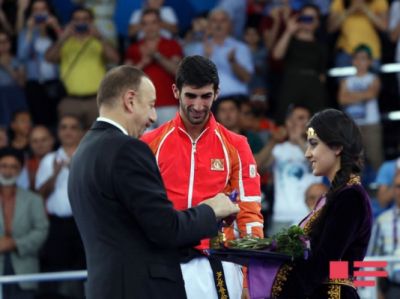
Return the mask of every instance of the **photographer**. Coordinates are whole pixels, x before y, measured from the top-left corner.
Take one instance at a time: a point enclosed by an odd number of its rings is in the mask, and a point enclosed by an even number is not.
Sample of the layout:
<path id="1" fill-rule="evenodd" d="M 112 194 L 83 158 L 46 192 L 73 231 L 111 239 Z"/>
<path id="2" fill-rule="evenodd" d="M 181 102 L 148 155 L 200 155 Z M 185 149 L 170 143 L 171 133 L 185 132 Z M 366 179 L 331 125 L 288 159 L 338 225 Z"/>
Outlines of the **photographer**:
<path id="1" fill-rule="evenodd" d="M 45 60 L 45 54 L 47 50 L 56 40 L 61 33 L 61 29 L 58 21 L 54 15 L 50 4 L 45 0 L 36 0 L 31 2 L 29 6 L 22 8 L 27 15 L 26 23 L 18 37 L 18 58 L 23 64 L 25 68 L 27 80 L 26 85 L 26 95 L 30 111 L 31 111 L 34 123 L 41 123 L 50 126 L 55 126 L 57 121 L 56 115 L 57 103 L 63 95 L 59 89 L 61 84 L 59 80 L 58 70 L 58 66 Z"/>
<path id="2" fill-rule="evenodd" d="M 59 115 L 72 114 L 82 119 L 86 128 L 90 126 L 97 117 L 97 112 L 96 95 L 98 87 L 106 71 L 106 63 L 118 64 L 119 60 L 119 56 L 116 50 L 104 40 L 94 25 L 93 15 L 91 11 L 85 8 L 80 7 L 73 12 L 71 21 L 60 36 L 58 40 L 46 53 L 46 59 L 51 62 L 56 63 L 60 63 L 61 79 L 65 86 L 67 95 L 60 103 L 58 107 Z"/>
<path id="3" fill-rule="evenodd" d="M 285 32 L 278 41 L 272 53 L 274 59 L 284 61 L 284 72 L 277 104 L 277 120 L 282 123 L 287 109 L 290 104 L 306 106 L 312 109 L 312 113 L 320 110 L 326 107 L 324 82 L 325 78 L 324 74 L 326 69 L 326 50 L 323 44 L 319 43 L 315 37 L 315 33 L 319 26 L 320 14 L 318 7 L 314 5 L 307 4 L 302 7 L 299 14 L 292 17 L 288 20 Z"/>

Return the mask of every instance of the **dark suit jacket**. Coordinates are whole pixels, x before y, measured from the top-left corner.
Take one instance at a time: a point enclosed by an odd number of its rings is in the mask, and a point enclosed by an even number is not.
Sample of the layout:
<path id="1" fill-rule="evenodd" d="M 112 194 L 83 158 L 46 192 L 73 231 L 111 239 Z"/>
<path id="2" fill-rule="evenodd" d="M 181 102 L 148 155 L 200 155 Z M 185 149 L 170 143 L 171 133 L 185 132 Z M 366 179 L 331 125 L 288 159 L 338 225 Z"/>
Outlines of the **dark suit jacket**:
<path id="1" fill-rule="evenodd" d="M 125 135 L 116 127 L 105 122 L 96 122 L 81 142 L 72 160 L 69 178 L 68 193 L 74 215 L 85 247 L 88 270 L 87 299 L 129 299 L 186 298 L 179 262 L 178 247 L 195 245 L 203 238 L 217 235 L 217 223 L 213 210 L 205 204 L 185 211 L 176 211 L 167 197 L 154 156 L 146 144 L 134 138 Z"/>

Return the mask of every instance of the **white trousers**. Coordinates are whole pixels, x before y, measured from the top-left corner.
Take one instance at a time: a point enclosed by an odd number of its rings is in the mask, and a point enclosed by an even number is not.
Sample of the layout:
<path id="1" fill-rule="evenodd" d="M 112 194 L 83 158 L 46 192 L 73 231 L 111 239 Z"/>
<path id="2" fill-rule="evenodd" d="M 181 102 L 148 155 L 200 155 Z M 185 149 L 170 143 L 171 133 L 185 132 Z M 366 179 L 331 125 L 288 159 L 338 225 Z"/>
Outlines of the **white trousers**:
<path id="1" fill-rule="evenodd" d="M 218 297 L 215 284 L 212 270 L 209 262 L 206 257 L 200 257 L 194 259 L 187 263 L 181 264 L 181 268 L 185 284 L 185 288 L 188 299 L 218 299 Z M 223 269 L 229 296 L 230 299 L 240 299 L 241 297 L 243 286 L 243 274 L 240 265 L 228 262 L 222 262 Z"/>

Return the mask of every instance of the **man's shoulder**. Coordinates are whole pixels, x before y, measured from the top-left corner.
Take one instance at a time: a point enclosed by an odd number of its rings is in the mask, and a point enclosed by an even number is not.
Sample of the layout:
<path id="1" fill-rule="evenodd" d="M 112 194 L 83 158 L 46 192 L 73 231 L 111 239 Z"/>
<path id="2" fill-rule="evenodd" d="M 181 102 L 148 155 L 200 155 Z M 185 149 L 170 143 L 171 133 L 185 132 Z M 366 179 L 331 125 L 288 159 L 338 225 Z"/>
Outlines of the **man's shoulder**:
<path id="1" fill-rule="evenodd" d="M 381 184 L 385 183 L 384 181 L 389 178 L 390 182 L 387 183 L 390 183 L 396 171 L 397 165 L 397 159 L 393 160 L 385 161 L 378 170 L 378 173 L 376 179 L 376 183 Z"/>
<path id="2" fill-rule="evenodd" d="M 224 139 L 236 149 L 240 152 L 242 153 L 247 151 L 251 153 L 251 152 L 247 138 L 247 137 L 229 130 L 220 124 L 218 126 L 218 131 L 223 135 Z"/>
<path id="3" fill-rule="evenodd" d="M 393 159 L 393 160 L 384 161 L 381 166 L 380 168 L 385 169 L 391 170 L 396 168 L 397 159 Z"/>
<path id="4" fill-rule="evenodd" d="M 148 144 L 159 143 L 171 132 L 175 130 L 175 127 L 173 123 L 173 120 L 171 120 L 157 128 L 146 133 L 140 138 L 140 140 Z"/>

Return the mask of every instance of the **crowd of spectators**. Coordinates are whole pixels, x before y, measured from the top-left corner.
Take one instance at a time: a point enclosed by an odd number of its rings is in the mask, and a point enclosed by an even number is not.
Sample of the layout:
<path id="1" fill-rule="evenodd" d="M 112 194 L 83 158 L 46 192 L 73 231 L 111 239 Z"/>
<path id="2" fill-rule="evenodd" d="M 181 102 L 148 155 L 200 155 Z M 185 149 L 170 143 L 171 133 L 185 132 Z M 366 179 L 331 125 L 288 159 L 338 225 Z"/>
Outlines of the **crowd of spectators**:
<path id="1" fill-rule="evenodd" d="M 6 258 L 6 273 L 20 273 L 18 263 L 9 252 L 32 253 L 41 267 L 27 269 L 41 271 L 57 271 L 85 268 L 83 249 L 72 215 L 67 195 L 68 165 L 81 138 L 97 116 L 96 95 L 98 86 L 108 68 L 122 64 L 130 64 L 142 69 L 154 82 L 157 93 L 156 109 L 158 116 L 156 127 L 174 117 L 179 107 L 171 88 L 179 62 L 185 55 L 202 55 L 211 59 L 217 66 L 221 81 L 218 99 L 213 108 L 217 120 L 229 129 L 247 137 L 261 174 L 263 199 L 262 203 L 267 235 L 298 221 L 309 211 L 318 194 L 326 193 L 326 182 L 313 177 L 304 155 L 306 145 L 305 126 L 312 113 L 327 107 L 335 107 L 343 110 L 356 120 L 363 134 L 366 156 L 364 183 L 377 187 L 371 191 L 375 215 L 392 210 L 398 211 L 395 198 L 399 198 L 399 184 L 400 160 L 385 152 L 385 128 L 382 123 L 382 112 L 399 109 L 400 73 L 391 76 L 380 72 L 380 68 L 384 63 L 400 62 L 400 0 L 210 0 L 204 1 L 144 0 L 140 1 L 116 0 L 0 0 L 0 149 L 6 149 L 0 157 L 0 201 L 7 227 L 0 237 L 0 254 Z M 19 243 L 11 226 L 12 212 L 4 210 L 11 193 L 3 188 L 2 183 L 14 175 L 19 192 L 17 198 L 26 197 L 33 209 L 25 209 L 26 217 L 35 217 L 31 229 L 37 232 L 37 242 L 31 252 Z M 398 226 L 396 240 L 400 237 L 400 221 L 392 222 L 393 214 L 382 214 L 376 225 L 373 248 L 369 253 L 399 254 L 400 244 L 388 242 L 394 226 Z M 40 287 L 41 298 L 83 298 L 82 284 Z M 356 71 L 353 75 L 339 78 L 329 77 L 329 68 L 354 65 Z M 16 245 L 2 249 L 4 237 L 15 238 Z M 34 289 L 36 285 L 21 284 L 13 291 Z M 192 7 L 191 13 L 183 13 L 184 8 Z"/>

